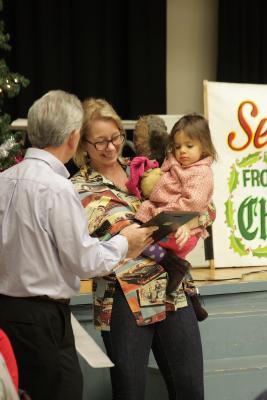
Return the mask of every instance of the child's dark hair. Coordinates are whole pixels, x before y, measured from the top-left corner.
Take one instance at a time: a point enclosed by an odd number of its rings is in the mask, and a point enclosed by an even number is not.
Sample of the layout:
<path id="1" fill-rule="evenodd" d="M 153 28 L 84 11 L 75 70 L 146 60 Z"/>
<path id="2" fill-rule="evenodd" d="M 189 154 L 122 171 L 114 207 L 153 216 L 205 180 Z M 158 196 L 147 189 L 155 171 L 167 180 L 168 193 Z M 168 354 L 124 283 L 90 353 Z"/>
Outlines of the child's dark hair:
<path id="1" fill-rule="evenodd" d="M 193 113 L 195 114 L 189 114 L 182 117 L 176 122 L 171 131 L 170 136 L 170 147 L 172 151 L 174 148 L 174 139 L 177 132 L 183 132 L 187 135 L 192 139 L 198 139 L 202 145 L 204 151 L 203 156 L 211 156 L 215 161 L 217 158 L 217 153 L 215 148 L 212 142 L 208 121 L 201 115 Z"/>

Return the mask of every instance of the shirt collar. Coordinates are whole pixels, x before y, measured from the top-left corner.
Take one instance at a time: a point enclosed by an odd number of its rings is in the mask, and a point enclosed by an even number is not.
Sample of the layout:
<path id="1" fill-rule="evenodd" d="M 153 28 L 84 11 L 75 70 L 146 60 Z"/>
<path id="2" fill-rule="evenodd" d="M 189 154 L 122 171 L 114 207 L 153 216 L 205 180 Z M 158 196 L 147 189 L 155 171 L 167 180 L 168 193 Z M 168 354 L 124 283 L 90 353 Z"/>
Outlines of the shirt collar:
<path id="1" fill-rule="evenodd" d="M 29 148 L 27 150 L 24 158 L 27 159 L 36 159 L 41 160 L 45 162 L 58 174 L 66 178 L 68 178 L 70 175 L 64 164 L 51 153 L 45 150 L 36 148 Z"/>

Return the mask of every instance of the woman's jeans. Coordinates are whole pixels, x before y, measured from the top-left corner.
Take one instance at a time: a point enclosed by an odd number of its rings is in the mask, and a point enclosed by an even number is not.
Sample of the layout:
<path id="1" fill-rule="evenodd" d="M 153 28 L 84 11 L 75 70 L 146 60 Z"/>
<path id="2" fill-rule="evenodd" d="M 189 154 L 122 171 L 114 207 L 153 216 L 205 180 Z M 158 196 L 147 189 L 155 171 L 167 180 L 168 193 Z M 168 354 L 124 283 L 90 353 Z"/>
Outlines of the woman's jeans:
<path id="1" fill-rule="evenodd" d="M 202 348 L 198 324 L 190 301 L 188 298 L 188 307 L 181 308 L 174 312 L 169 312 L 165 320 L 154 324 L 138 327 L 123 293 L 120 288 L 116 288 L 113 306 L 110 332 L 101 332 L 108 355 L 115 365 L 110 370 L 113 393 L 113 400 L 143 400 L 145 393 L 145 385 L 149 355 L 151 349 L 166 383 L 170 400 L 204 400 L 203 375 L 203 365 Z"/>

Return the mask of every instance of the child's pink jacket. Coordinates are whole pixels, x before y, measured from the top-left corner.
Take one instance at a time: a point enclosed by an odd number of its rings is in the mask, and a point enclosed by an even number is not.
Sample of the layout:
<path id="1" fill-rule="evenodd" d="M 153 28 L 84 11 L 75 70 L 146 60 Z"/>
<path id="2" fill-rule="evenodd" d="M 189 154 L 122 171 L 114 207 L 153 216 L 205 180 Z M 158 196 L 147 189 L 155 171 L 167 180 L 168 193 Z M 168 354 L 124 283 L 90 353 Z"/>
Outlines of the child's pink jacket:
<path id="1" fill-rule="evenodd" d="M 213 192 L 213 177 L 211 167 L 213 161 L 212 157 L 207 157 L 189 166 L 182 166 L 176 159 L 173 154 L 169 154 L 165 160 L 161 168 L 164 173 L 154 188 L 148 200 L 144 201 L 136 214 L 136 218 L 143 222 L 147 221 L 155 215 L 163 211 L 169 210 L 176 211 L 194 211 L 203 212 L 207 210 L 208 205 L 211 201 Z M 206 237 L 206 232 L 198 228 L 192 232 L 194 234 L 202 232 L 202 236 Z"/>

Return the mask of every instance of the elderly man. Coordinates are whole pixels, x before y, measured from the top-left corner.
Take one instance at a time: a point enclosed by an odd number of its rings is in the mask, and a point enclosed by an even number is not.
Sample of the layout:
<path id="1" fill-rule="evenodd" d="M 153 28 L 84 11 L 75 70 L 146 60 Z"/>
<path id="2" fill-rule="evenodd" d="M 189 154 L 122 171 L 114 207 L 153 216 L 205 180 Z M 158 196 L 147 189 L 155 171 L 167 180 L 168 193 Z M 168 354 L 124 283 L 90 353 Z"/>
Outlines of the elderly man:
<path id="1" fill-rule="evenodd" d="M 65 178 L 69 176 L 64 164 L 72 158 L 78 145 L 83 116 L 81 102 L 74 96 L 62 91 L 51 91 L 35 102 L 28 112 L 28 134 L 33 147 L 27 150 L 24 161 L 0 174 L 0 327 L 4 329 L 10 338 L 18 362 L 20 387 L 28 391 L 32 396 L 33 400 L 50 399 L 78 400 L 82 398 L 82 377 L 74 345 L 74 340 L 70 320 L 69 298 L 79 291 L 79 279 L 108 274 L 122 259 L 137 256 L 150 241 L 153 229 L 143 228 L 133 225 L 126 228 L 118 235 L 106 242 L 100 242 L 95 238 L 90 237 L 87 231 L 87 220 L 83 209 L 70 181 Z"/>

